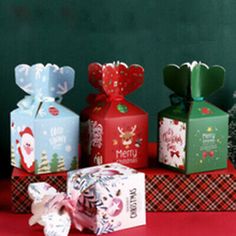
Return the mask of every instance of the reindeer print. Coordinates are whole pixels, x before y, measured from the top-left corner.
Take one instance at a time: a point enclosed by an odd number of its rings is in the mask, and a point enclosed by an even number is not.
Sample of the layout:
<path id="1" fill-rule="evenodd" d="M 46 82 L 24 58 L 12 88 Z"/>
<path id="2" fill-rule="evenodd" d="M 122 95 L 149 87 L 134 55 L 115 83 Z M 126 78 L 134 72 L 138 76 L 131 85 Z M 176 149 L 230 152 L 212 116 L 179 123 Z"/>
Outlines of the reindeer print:
<path id="1" fill-rule="evenodd" d="M 131 130 L 129 130 L 123 131 L 123 128 L 120 128 L 118 125 L 118 128 L 117 128 L 120 134 L 119 137 L 121 138 L 122 142 L 122 143 L 125 147 L 126 148 L 128 149 L 132 143 L 133 142 L 133 138 L 135 135 L 135 131 L 137 127 L 135 124 L 132 128 L 131 126 Z"/>

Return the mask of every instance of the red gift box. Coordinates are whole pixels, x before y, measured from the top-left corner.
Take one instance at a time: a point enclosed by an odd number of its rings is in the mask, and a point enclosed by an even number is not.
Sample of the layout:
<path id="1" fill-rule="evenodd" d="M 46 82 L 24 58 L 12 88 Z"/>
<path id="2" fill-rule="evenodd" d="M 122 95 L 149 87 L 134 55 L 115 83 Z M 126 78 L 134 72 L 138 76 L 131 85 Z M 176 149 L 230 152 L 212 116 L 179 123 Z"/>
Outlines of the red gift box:
<path id="1" fill-rule="evenodd" d="M 28 195 L 28 185 L 31 183 L 44 181 L 56 188 L 59 191 L 67 192 L 66 191 L 67 172 L 54 173 L 50 174 L 36 175 L 27 173 L 20 169 L 16 168 L 14 168 L 12 173 L 11 182 L 12 205 L 12 211 L 16 213 L 27 213 L 31 212 L 31 204 L 32 202 Z"/>
<path id="2" fill-rule="evenodd" d="M 89 65 L 88 71 L 89 75 L 89 82 L 100 91 L 100 94 L 94 95 L 89 97 L 89 101 L 90 105 L 81 113 L 81 138 L 82 156 L 87 159 L 90 165 L 97 165 L 106 163 L 117 162 L 133 168 L 142 168 L 147 167 L 147 155 L 148 133 L 148 114 L 136 106 L 126 100 L 124 96 L 135 90 L 143 84 L 144 70 L 140 65 L 132 65 L 128 68 L 124 63 L 100 65 L 97 62 Z"/>

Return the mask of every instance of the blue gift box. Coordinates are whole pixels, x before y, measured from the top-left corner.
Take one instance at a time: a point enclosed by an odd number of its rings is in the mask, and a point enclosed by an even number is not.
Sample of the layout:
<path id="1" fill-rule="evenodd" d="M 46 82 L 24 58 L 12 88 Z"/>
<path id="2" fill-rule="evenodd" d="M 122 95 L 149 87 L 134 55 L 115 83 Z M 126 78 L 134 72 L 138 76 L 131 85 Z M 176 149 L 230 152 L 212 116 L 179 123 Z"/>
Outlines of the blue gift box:
<path id="1" fill-rule="evenodd" d="M 70 90 L 74 85 L 74 77 L 75 73 L 73 69 L 67 66 L 59 68 L 58 66 L 49 64 L 45 66 L 42 64 L 36 64 L 32 66 L 22 64 L 15 67 L 16 84 L 28 94 L 30 94 L 18 103 L 18 108 L 11 112 L 11 162 L 13 166 L 21 168 L 30 173 L 40 174 L 64 171 L 70 170 L 78 168 L 79 116 L 75 113 L 61 105 L 62 96 Z"/>

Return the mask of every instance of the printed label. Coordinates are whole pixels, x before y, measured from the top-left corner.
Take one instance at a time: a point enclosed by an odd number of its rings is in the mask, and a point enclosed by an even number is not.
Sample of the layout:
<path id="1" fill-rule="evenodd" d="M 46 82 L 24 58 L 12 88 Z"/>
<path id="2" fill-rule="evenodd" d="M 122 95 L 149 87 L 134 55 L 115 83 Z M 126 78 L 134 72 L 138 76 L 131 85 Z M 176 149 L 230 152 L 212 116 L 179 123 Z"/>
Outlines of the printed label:
<path id="1" fill-rule="evenodd" d="M 52 149 L 57 149 L 59 148 L 66 143 L 66 136 L 64 134 L 64 128 L 62 127 L 54 127 L 50 129 L 50 136 L 49 141 L 51 145 L 54 148 Z"/>
<path id="2" fill-rule="evenodd" d="M 160 121 L 160 130 L 159 128 L 160 136 L 160 144 L 159 161 L 167 165 L 181 169 L 185 169 L 185 160 L 186 152 L 185 154 L 186 136 L 186 123 L 180 121 L 167 118 L 162 118 Z"/>
<path id="3" fill-rule="evenodd" d="M 137 149 L 131 149 L 129 150 L 116 150 L 116 158 L 118 161 L 119 162 L 123 164 L 134 163 L 138 162 L 137 161 L 138 151 Z"/>
<path id="4" fill-rule="evenodd" d="M 90 146 L 92 147 L 101 148 L 102 146 L 103 127 L 101 124 L 96 121 L 94 121 L 90 120 L 89 122 L 89 126 L 90 142 Z"/>
<path id="5" fill-rule="evenodd" d="M 141 147 L 142 143 L 142 138 L 138 137 L 136 137 L 137 125 L 132 125 L 134 126 L 124 128 L 120 126 L 117 127 L 118 135 L 119 135 L 119 139 L 113 139 L 113 144 L 115 147 L 118 143 L 121 146 L 118 146 L 123 148 L 117 148 L 115 151 L 116 161 L 122 164 L 128 164 L 137 163 L 138 161 L 138 149 Z"/>
<path id="6" fill-rule="evenodd" d="M 137 190 L 138 189 L 134 188 L 129 190 L 130 198 L 130 218 L 136 218 L 137 216 Z"/>
<path id="7" fill-rule="evenodd" d="M 203 133 L 202 136 L 202 144 L 200 148 L 201 151 L 205 150 L 208 151 L 212 149 L 216 149 L 217 148 L 216 139 L 216 134 L 214 133 Z"/>

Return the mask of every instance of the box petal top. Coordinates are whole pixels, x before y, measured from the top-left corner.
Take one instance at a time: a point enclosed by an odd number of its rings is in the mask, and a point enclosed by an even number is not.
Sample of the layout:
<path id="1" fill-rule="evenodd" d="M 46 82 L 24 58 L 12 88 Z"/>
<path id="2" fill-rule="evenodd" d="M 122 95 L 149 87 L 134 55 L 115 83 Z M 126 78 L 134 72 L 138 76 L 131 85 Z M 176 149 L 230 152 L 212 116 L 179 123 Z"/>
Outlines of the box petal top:
<path id="1" fill-rule="evenodd" d="M 144 69 L 142 66 L 135 64 L 128 66 L 124 63 L 116 62 L 118 63 L 110 63 L 102 65 L 98 63 L 91 63 L 88 68 L 89 82 L 96 88 L 101 92 L 105 93 L 109 96 L 124 96 L 132 92 L 138 88 L 143 84 L 144 76 Z"/>
<path id="2" fill-rule="evenodd" d="M 56 65 L 48 64 L 44 65 L 39 63 L 34 65 L 30 66 L 26 64 L 21 64 L 15 67 L 15 72 L 16 84 L 23 90 L 29 94 L 40 98 L 45 97 L 51 97 L 56 98 L 61 96 L 68 92 L 74 85 L 74 80 L 75 72 L 71 67 L 67 66 L 59 67 Z"/>
<path id="3" fill-rule="evenodd" d="M 163 71 L 164 77 L 164 84 L 178 95 L 182 97 L 185 97 L 189 99 L 197 100 L 201 100 L 210 95 L 223 86 L 224 82 L 225 70 L 223 67 L 217 65 L 210 67 L 203 63 L 195 61 L 191 63 L 183 63 L 180 67 L 176 65 L 172 64 L 166 66 Z"/>

